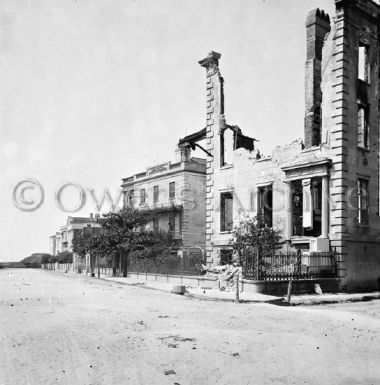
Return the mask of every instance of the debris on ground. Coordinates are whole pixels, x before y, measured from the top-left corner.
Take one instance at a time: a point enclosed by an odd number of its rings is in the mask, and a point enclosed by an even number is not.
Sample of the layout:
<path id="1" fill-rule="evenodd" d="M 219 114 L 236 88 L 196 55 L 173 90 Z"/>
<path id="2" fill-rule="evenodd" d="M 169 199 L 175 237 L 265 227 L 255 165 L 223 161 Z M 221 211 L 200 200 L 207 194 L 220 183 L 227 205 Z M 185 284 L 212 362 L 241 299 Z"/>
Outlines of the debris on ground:
<path id="1" fill-rule="evenodd" d="M 235 291 L 235 279 L 233 279 L 235 275 L 241 273 L 242 268 L 235 262 L 224 265 L 209 267 L 205 265 L 202 265 L 202 273 L 204 273 L 206 277 L 210 277 L 215 278 L 219 281 L 219 289 L 222 291 Z M 205 294 L 205 288 L 201 288 L 204 289 Z"/>
<path id="2" fill-rule="evenodd" d="M 322 290 L 319 284 L 316 283 L 314 286 L 314 290 L 316 294 L 321 295 L 323 294 Z"/>

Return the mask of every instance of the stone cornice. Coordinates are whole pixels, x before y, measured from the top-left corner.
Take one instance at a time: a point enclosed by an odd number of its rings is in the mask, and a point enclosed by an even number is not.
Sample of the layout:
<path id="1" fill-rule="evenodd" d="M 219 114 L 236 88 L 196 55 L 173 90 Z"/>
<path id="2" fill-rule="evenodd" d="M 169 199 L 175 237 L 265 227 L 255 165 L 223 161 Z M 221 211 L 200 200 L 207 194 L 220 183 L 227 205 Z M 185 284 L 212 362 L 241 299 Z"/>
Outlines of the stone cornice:
<path id="1" fill-rule="evenodd" d="M 281 168 L 285 173 L 286 176 L 284 182 L 305 178 L 318 177 L 329 175 L 329 171 L 331 160 L 327 158 L 317 160 L 285 166 Z"/>

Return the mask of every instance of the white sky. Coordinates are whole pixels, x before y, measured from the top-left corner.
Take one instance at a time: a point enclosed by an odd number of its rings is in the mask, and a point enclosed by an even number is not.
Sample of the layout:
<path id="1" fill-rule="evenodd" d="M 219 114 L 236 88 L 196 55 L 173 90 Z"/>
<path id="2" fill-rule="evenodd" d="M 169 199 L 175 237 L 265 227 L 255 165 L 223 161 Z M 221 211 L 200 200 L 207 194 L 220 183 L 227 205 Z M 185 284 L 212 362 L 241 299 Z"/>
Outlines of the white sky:
<path id="1" fill-rule="evenodd" d="M 275 144 L 284 144 L 303 136 L 304 101 L 305 23 L 307 12 L 318 7 L 332 14 L 334 0 L 28 0 L 1 0 L 0 5 L 0 96 L 0 152 L 1 246 L 0 261 L 20 260 L 34 252 L 48 252 L 50 235 L 65 223 L 68 214 L 56 207 L 54 195 L 60 184 L 66 181 L 79 183 L 85 188 L 94 188 L 99 196 L 105 187 L 115 195 L 122 178 L 144 170 L 155 163 L 173 159 L 177 139 L 205 127 L 205 71 L 197 64 L 211 49 L 222 54 L 220 66 L 225 82 L 225 110 L 228 123 L 239 125 L 245 134 L 260 139 L 259 148 L 267 155 Z M 38 180 L 44 188 L 46 198 L 40 208 L 32 212 L 19 211 L 12 202 L 12 192 L 15 184 L 28 177 Z M 82 211 L 72 215 L 85 215 L 96 210 L 89 196 Z M 65 203 L 77 202 L 77 195 L 67 191 Z M 106 204 L 102 211 L 109 211 Z"/>

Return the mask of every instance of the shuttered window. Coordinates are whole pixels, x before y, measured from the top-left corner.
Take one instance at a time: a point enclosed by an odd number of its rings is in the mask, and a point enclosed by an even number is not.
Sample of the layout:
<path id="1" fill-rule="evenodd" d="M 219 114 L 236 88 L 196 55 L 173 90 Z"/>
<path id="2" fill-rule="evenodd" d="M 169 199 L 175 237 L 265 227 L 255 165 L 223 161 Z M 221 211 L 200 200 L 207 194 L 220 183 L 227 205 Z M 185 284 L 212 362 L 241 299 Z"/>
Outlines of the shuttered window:
<path id="1" fill-rule="evenodd" d="M 154 186 L 153 189 L 153 203 L 157 203 L 159 199 L 159 186 Z"/>
<path id="2" fill-rule="evenodd" d="M 368 124 L 368 109 L 362 105 L 358 105 L 358 118 L 357 133 L 358 147 L 364 148 L 368 148 L 368 133 L 369 129 Z"/>
<path id="3" fill-rule="evenodd" d="M 170 182 L 169 185 L 169 199 L 174 199 L 175 197 L 175 182 Z"/>
<path id="4" fill-rule="evenodd" d="M 232 231 L 233 227 L 233 196 L 231 192 L 226 192 L 228 193 L 222 193 L 221 196 L 221 231 Z"/>
<path id="5" fill-rule="evenodd" d="M 357 183 L 358 189 L 357 193 L 358 197 L 358 223 L 363 224 L 368 224 L 368 208 L 369 204 L 368 195 L 368 180 L 362 179 L 358 179 L 358 185 Z"/>
<path id="6" fill-rule="evenodd" d="M 141 206 L 143 204 L 145 204 L 146 196 L 145 189 L 140 189 L 140 202 Z"/>

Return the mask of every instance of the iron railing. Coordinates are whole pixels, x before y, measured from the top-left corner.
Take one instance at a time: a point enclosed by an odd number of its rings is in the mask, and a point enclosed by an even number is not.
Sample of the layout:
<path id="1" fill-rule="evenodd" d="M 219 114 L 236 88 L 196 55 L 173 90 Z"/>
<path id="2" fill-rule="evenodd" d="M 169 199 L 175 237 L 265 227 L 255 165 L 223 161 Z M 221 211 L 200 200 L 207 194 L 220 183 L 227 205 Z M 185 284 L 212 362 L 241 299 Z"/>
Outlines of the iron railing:
<path id="1" fill-rule="evenodd" d="M 130 254 L 127 259 L 127 272 L 148 273 L 170 275 L 186 275 L 191 276 L 200 275 L 202 270 L 202 264 L 205 264 L 205 260 L 204 251 L 196 249 L 194 250 L 183 250 L 182 256 L 175 253 L 169 253 L 152 257 L 147 256 L 141 251 L 137 251 Z"/>
<path id="2" fill-rule="evenodd" d="M 341 254 L 336 252 L 318 252 L 302 253 L 300 249 L 296 252 L 274 252 L 260 253 L 256 250 L 252 250 L 243 255 L 243 268 L 242 270 L 243 278 L 253 280 L 273 281 L 307 279 L 318 278 L 331 278 L 338 277 L 338 266 L 341 260 Z"/>

